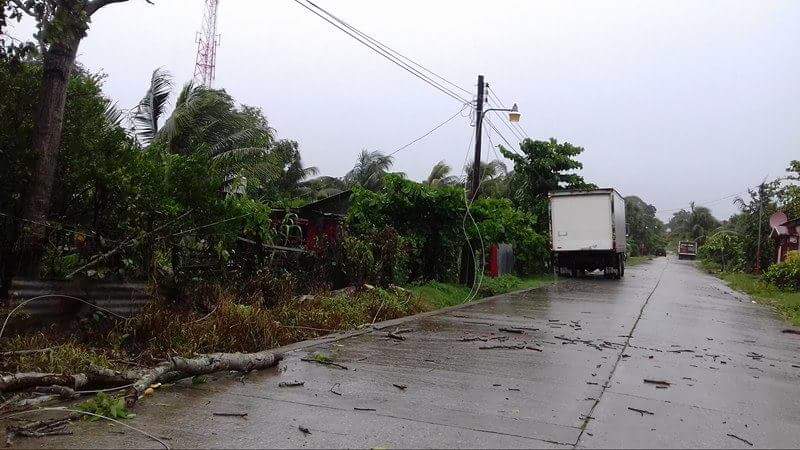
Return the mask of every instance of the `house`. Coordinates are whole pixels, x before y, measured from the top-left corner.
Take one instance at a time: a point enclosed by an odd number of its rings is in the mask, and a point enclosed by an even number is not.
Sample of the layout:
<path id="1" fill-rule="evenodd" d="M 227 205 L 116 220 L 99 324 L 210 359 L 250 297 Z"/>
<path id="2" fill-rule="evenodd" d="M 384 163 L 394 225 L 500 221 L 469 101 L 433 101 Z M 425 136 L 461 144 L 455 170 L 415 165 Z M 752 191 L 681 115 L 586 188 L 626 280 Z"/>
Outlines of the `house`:
<path id="1" fill-rule="evenodd" d="M 297 215 L 305 222 L 303 226 L 303 242 L 306 249 L 310 251 L 316 251 L 320 242 L 319 238 L 323 236 L 326 241 L 335 241 L 339 239 L 344 222 L 351 204 L 351 190 L 347 190 L 305 205 L 297 209 Z"/>
<path id="2" fill-rule="evenodd" d="M 770 217 L 770 221 L 771 229 L 770 236 L 776 243 L 777 249 L 776 262 L 782 262 L 786 259 L 787 255 L 790 251 L 800 251 L 800 217 L 789 220 L 785 212 L 777 212 Z"/>

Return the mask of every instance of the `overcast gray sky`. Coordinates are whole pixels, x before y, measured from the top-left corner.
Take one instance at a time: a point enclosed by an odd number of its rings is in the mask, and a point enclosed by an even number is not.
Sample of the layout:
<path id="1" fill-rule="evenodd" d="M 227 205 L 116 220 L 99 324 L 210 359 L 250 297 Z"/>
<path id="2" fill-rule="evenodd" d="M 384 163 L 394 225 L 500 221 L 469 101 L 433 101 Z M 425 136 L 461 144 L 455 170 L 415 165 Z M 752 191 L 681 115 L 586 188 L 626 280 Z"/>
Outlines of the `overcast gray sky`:
<path id="1" fill-rule="evenodd" d="M 523 115 L 522 124 L 534 139 L 557 138 L 585 147 L 583 176 L 600 186 L 614 186 L 624 195 L 636 194 L 657 207 L 663 219 L 690 202 L 708 203 L 718 217 L 725 218 L 735 211 L 729 200 L 715 201 L 746 189 L 764 178 L 781 176 L 790 159 L 800 157 L 800 1 L 517 1 L 317 0 L 321 6 L 471 91 L 480 72 L 506 103 L 518 102 Z M 341 176 L 351 167 L 360 149 L 390 151 L 422 134 L 460 109 L 460 105 L 354 41 L 290 0 L 220 0 L 219 16 L 220 43 L 215 86 L 227 89 L 239 102 L 261 107 L 280 137 L 298 140 L 306 164 L 318 166 L 323 174 Z M 108 73 L 105 91 L 122 106 L 131 107 L 142 97 L 153 69 L 164 66 L 181 82 L 191 79 L 196 49 L 195 36 L 202 18 L 203 0 L 136 0 L 107 7 L 97 14 L 78 57 L 85 66 Z M 467 118 L 458 118 L 429 137 L 396 155 L 396 168 L 416 179 L 424 178 L 433 164 L 443 159 L 460 172 L 472 131 Z M 486 141 L 483 157 L 495 158 Z M 510 141 L 512 133 L 497 124 Z"/>

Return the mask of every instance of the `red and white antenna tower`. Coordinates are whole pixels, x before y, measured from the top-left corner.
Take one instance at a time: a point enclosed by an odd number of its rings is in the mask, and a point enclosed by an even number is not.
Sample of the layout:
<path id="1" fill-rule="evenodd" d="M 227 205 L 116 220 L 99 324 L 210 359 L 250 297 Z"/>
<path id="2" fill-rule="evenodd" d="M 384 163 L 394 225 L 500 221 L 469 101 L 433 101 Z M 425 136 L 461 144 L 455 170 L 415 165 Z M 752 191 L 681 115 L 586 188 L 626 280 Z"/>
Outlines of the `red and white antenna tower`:
<path id="1" fill-rule="evenodd" d="M 194 84 L 208 87 L 212 87 L 215 77 L 216 55 L 216 51 L 219 44 L 219 36 L 217 33 L 217 13 L 219 0 L 206 0 L 205 10 L 201 30 L 197 35 L 198 51 L 197 49 L 196 63 L 193 78 Z"/>

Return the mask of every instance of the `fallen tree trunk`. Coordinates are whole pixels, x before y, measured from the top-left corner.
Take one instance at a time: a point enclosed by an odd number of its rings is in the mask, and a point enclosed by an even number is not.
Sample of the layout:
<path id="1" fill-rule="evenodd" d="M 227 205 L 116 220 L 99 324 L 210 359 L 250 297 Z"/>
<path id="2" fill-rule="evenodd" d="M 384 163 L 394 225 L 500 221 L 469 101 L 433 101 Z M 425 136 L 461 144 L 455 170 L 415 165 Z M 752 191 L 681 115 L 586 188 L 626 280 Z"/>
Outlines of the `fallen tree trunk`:
<path id="1" fill-rule="evenodd" d="M 11 392 L 34 388 L 54 386 L 62 386 L 76 390 L 91 386 L 111 386 L 131 383 L 139 378 L 139 373 L 134 371 L 127 371 L 123 372 L 97 367 L 90 367 L 85 373 L 73 374 L 63 374 L 31 372 L 11 374 L 0 377 L 0 392 Z"/>
<path id="2" fill-rule="evenodd" d="M 254 353 L 218 353 L 203 355 L 193 358 L 173 357 L 169 360 L 161 363 L 154 368 L 144 373 L 133 385 L 127 397 L 127 402 L 129 406 L 134 404 L 152 384 L 165 381 L 177 374 L 184 377 L 203 375 L 223 371 L 229 371 L 248 372 L 254 370 L 258 370 L 275 366 L 282 358 L 282 354 L 266 351 Z"/>
<path id="3" fill-rule="evenodd" d="M 127 399 L 129 405 L 134 404 L 152 384 L 175 381 L 182 378 L 224 371 L 247 372 L 272 367 L 282 359 L 282 355 L 269 351 L 253 353 L 220 353 L 201 355 L 194 358 L 173 357 L 149 370 L 132 370 L 120 371 L 92 366 L 85 373 L 73 374 L 40 373 L 34 372 L 11 374 L 0 377 L 0 392 L 13 392 L 36 388 L 60 386 L 75 390 L 99 387 L 118 387 L 123 388 L 131 386 Z"/>

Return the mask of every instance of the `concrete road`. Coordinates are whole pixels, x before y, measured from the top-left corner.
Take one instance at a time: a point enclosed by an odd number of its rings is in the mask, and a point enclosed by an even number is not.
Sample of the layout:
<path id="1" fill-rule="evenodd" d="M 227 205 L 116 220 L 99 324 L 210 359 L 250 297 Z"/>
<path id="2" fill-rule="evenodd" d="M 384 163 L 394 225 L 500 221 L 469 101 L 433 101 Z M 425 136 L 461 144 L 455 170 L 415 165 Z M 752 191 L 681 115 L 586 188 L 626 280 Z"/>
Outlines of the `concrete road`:
<path id="1" fill-rule="evenodd" d="M 172 447 L 713 447 L 800 447 L 800 335 L 781 333 L 788 326 L 772 311 L 729 289 L 688 262 L 662 258 L 629 270 L 623 282 L 599 279 L 570 280 L 541 289 L 497 297 L 483 302 L 383 325 L 380 330 L 296 345 L 277 369 L 237 379 L 222 379 L 206 384 L 165 389 L 141 402 L 136 419 L 126 422 L 162 438 Z M 18 445 L 70 447 L 159 447 L 155 442 L 131 430 L 99 423 L 79 424 L 75 436 L 42 440 L 18 440 Z M 315 352 L 327 353 L 348 369 L 301 361 Z M 404 341 L 387 338 L 387 330 L 406 329 Z M 280 381 L 304 381 L 300 387 L 278 387 Z M 218 416 L 213 413 L 247 413 L 245 417 Z"/>

